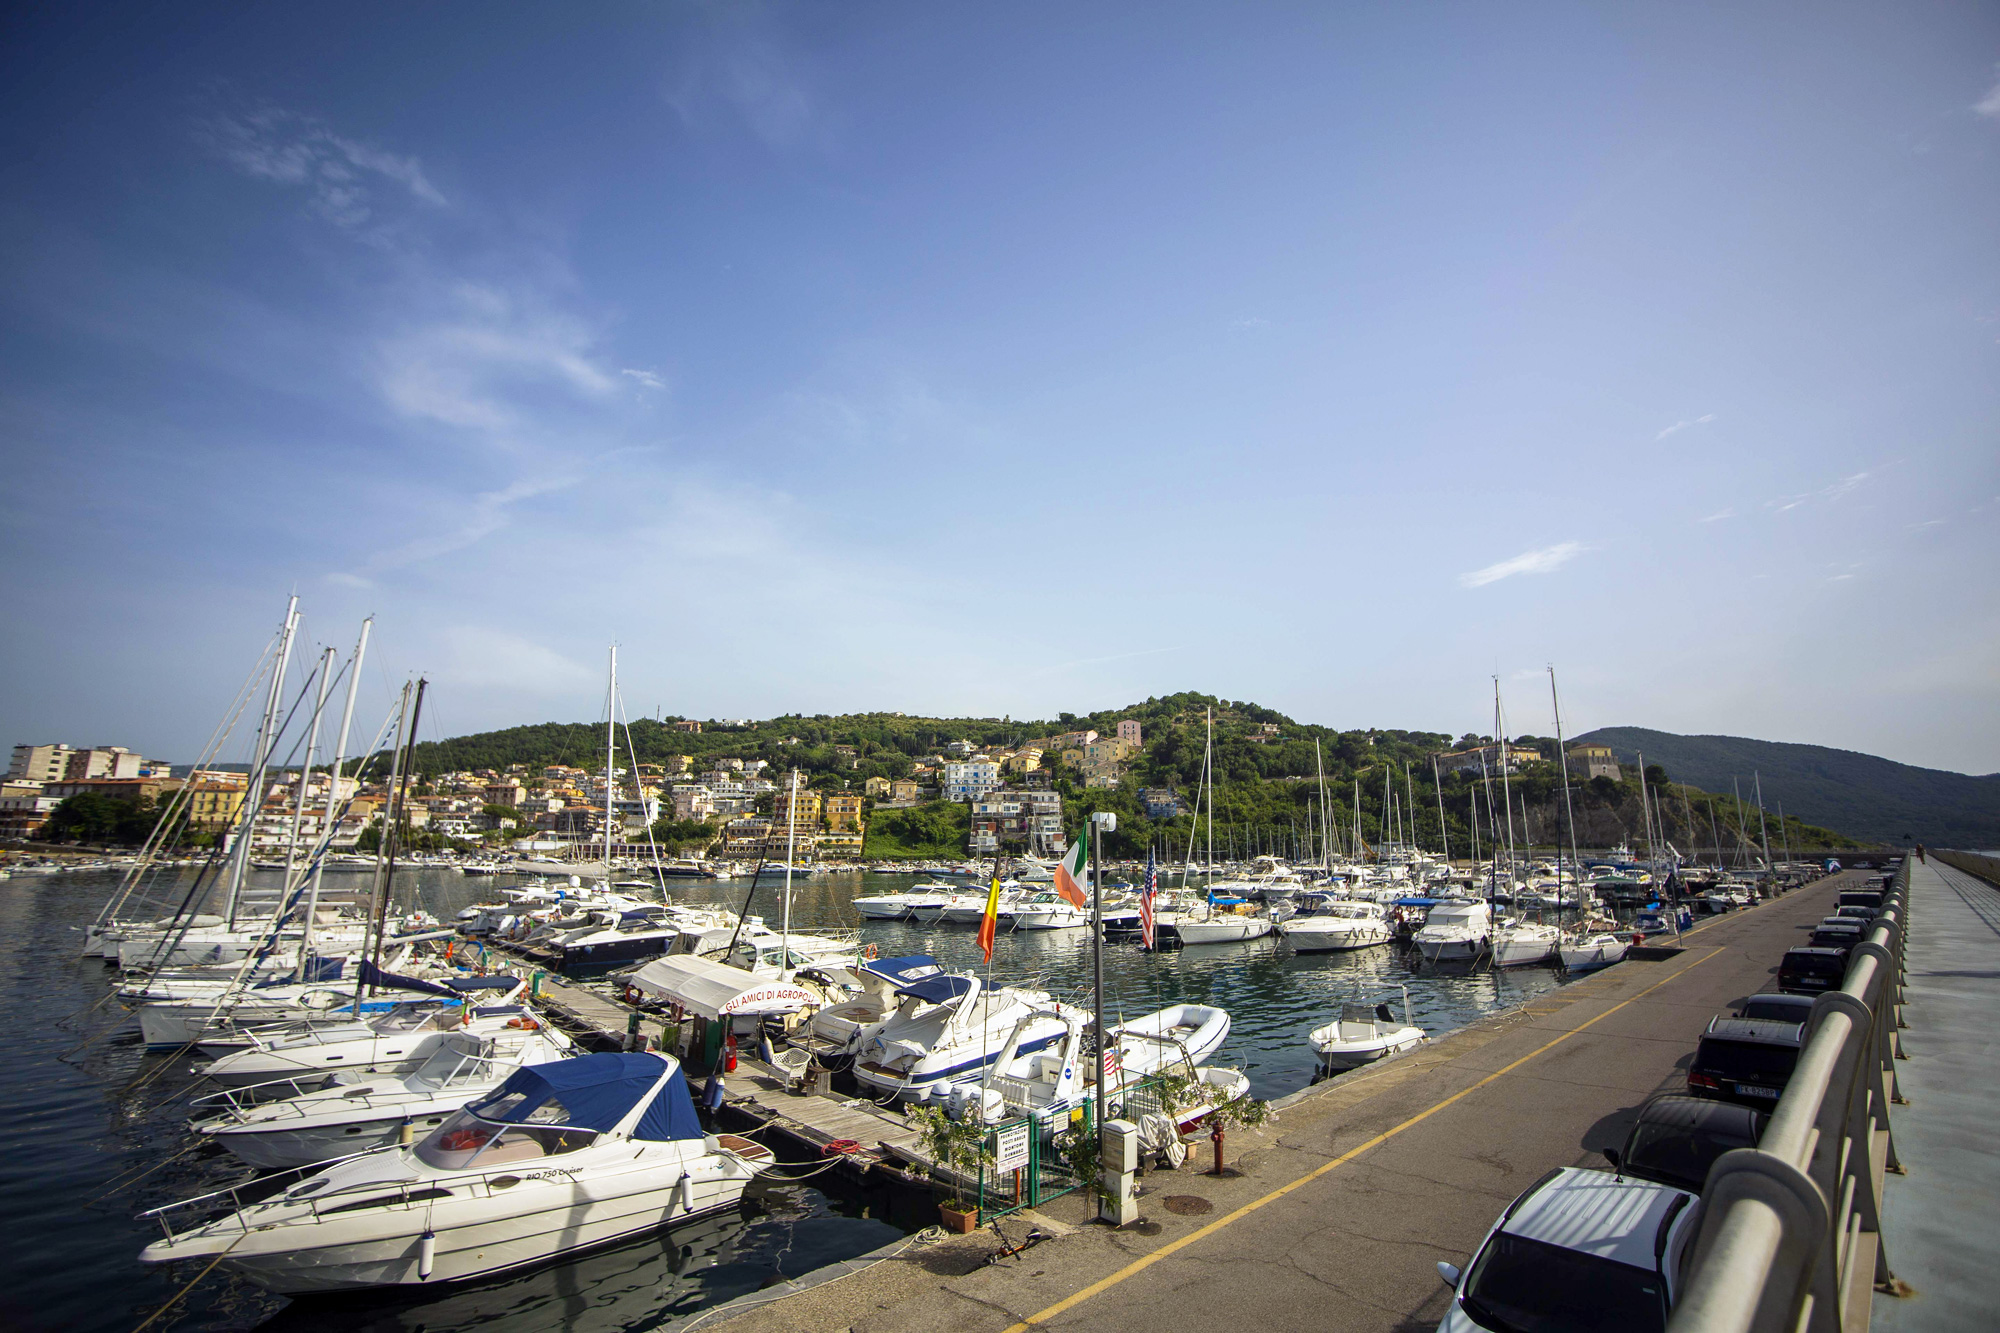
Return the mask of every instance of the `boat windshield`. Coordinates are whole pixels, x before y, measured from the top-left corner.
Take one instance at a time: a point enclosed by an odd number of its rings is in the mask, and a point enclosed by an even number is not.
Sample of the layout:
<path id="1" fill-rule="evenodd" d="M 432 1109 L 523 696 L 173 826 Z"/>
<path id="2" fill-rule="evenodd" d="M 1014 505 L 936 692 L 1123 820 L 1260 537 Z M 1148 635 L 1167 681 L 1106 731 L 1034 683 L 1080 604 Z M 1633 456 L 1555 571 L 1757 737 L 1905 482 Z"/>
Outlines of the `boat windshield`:
<path id="1" fill-rule="evenodd" d="M 1502 1231 L 1494 1234 L 1463 1283 L 1460 1302 L 1479 1325 L 1499 1333 L 1661 1333 L 1665 1327 L 1665 1287 L 1660 1273 Z"/>
<path id="2" fill-rule="evenodd" d="M 470 1083 L 493 1080 L 485 1054 L 492 1043 L 461 1035 L 446 1038 L 417 1071 L 417 1077 L 434 1087 L 462 1086 Z"/>
<path id="3" fill-rule="evenodd" d="M 507 1124 L 493 1122 L 462 1108 L 415 1147 L 416 1155 L 429 1166 L 444 1170 L 482 1169 L 570 1153 L 590 1145 L 598 1135 L 596 1131 L 567 1126 L 567 1113 L 558 1102 L 550 1100 L 537 1109 L 527 1122 Z"/>

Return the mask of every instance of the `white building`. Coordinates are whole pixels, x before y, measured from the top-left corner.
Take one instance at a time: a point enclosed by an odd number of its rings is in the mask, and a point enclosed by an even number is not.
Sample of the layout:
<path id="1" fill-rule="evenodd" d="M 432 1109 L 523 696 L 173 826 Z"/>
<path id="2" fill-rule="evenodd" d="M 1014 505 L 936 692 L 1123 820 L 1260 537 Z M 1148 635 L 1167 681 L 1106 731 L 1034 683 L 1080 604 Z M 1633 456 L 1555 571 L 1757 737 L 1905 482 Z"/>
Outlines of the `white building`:
<path id="1" fill-rule="evenodd" d="M 978 801 L 1000 786 L 1000 765 L 990 760 L 974 760 L 961 762 L 946 762 L 941 769 L 941 787 L 944 798 L 956 802 Z"/>

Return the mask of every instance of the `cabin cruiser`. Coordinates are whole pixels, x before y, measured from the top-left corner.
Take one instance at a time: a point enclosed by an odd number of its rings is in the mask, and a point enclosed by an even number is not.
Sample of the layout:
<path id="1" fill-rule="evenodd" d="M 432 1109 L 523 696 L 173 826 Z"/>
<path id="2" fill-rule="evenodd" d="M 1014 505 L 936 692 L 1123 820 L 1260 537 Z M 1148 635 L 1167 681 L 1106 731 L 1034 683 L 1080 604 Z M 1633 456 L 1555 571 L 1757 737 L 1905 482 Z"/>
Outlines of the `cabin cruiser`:
<path id="1" fill-rule="evenodd" d="M 262 1287 L 288 1294 L 460 1281 L 509 1271 L 735 1205 L 771 1154 L 748 1140 L 703 1134 L 679 1061 L 652 1053 L 603 1053 L 522 1068 L 491 1092 L 456 1112 L 413 1147 L 382 1148 L 328 1165 L 261 1202 L 248 1203 L 233 1189 L 142 1213 L 167 1232 L 139 1256 L 149 1265 L 208 1258 Z M 219 1206 L 234 1206 L 226 1215 L 199 1223 Z"/>
<path id="2" fill-rule="evenodd" d="M 245 1044 L 250 1030 L 335 1017 L 339 1014 L 382 1014 L 401 1004 L 429 997 L 457 1002 L 461 995 L 446 982 L 390 971 L 363 960 L 352 981 L 298 981 L 275 979 L 238 985 L 210 995 L 143 1003 L 137 1011 L 145 1044 L 152 1049 L 176 1049 L 194 1045 L 212 1050 Z"/>
<path id="3" fill-rule="evenodd" d="M 1413 941 L 1427 962 L 1471 960 L 1482 956 L 1490 950 L 1493 928 L 1492 906 L 1482 899 L 1465 900 L 1441 900 L 1430 907 L 1424 925 L 1413 935 Z"/>
<path id="4" fill-rule="evenodd" d="M 308 1091 L 294 1079 L 233 1089 L 196 1099 L 194 1106 L 205 1115 L 190 1127 L 250 1165 L 265 1170 L 303 1166 L 421 1136 L 463 1105 L 493 1089 L 518 1068 L 566 1058 L 575 1053 L 570 1039 L 555 1028 L 536 1025 L 484 1035 L 468 1031 L 451 1031 L 417 1070 L 399 1076 L 336 1072 L 321 1089 Z M 281 1100 L 261 1100 L 275 1094 L 285 1094 Z"/>
<path id="5" fill-rule="evenodd" d="M 891 1016 L 904 1001 L 900 988 L 908 984 L 945 974 L 945 968 L 930 954 L 918 954 L 869 961 L 854 971 L 855 989 L 850 997 L 817 1009 L 808 1026 L 808 1037 L 823 1053 L 850 1054 L 863 1032 Z"/>
<path id="6" fill-rule="evenodd" d="M 335 1072 L 409 1070 L 421 1064 L 451 1031 L 467 1031 L 485 1034 L 503 1029 L 534 1030 L 541 1021 L 517 1000 L 526 984 L 512 977 L 466 979 L 455 983 L 454 989 L 482 982 L 487 990 L 506 988 L 498 1003 L 472 1007 L 466 1004 L 476 992 L 470 989 L 456 993 L 457 1005 L 440 1005 L 434 997 L 397 1005 L 387 1013 L 330 1023 L 309 1023 L 245 1032 L 241 1049 L 232 1049 L 194 1070 L 224 1086 L 236 1087 L 282 1079 L 321 1081 Z"/>
<path id="7" fill-rule="evenodd" d="M 1624 958 L 1629 947 L 1629 937 L 1605 931 L 1584 931 L 1564 938 L 1558 950 L 1563 967 L 1570 972 L 1592 971 L 1619 962 Z"/>
<path id="8" fill-rule="evenodd" d="M 1393 937 L 1393 931 L 1383 907 L 1378 903 L 1331 899 L 1321 894 L 1305 894 L 1298 899 L 1298 912 L 1278 923 L 1278 928 L 1288 945 L 1297 952 L 1324 952 L 1354 950 L 1388 943 Z"/>
<path id="9" fill-rule="evenodd" d="M 1009 987 L 988 990 L 976 976 L 941 972 L 897 985 L 900 1002 L 892 1014 L 855 1035 L 853 1072 L 857 1083 L 875 1095 L 913 1101 L 943 1095 L 953 1082 L 980 1075 L 1008 1043 L 1025 1014 L 1031 1016 L 1017 1043 L 1020 1054 L 1034 1054 L 1064 1038 L 1066 1019 L 1085 1020 L 1082 1011 L 1057 1001 L 1040 990 Z"/>
<path id="10" fill-rule="evenodd" d="M 975 1105 L 988 1124 L 1026 1114 L 1044 1121 L 1061 1119 L 1099 1094 L 1089 1083 L 1088 1022 L 1081 1014 L 1031 1005 L 1020 1015 L 993 1066 L 953 1086 L 946 1099 L 961 1114 Z M 1213 1006 L 1182 1003 L 1111 1030 L 1112 1052 L 1105 1061 L 1105 1085 L 1114 1105 L 1125 1088 L 1165 1069 L 1202 1081 L 1198 1069 L 1227 1037 L 1231 1021 L 1226 1011 Z M 1034 1051 L 1023 1051 L 1023 1043 L 1044 1018 L 1064 1024 L 1061 1041 Z M 1217 1081 L 1231 1087 L 1234 1080 Z"/>
<path id="11" fill-rule="evenodd" d="M 1562 938 L 1560 930 L 1556 926 L 1522 921 L 1515 918 L 1502 919 L 1492 933 L 1493 965 L 1502 967 L 1530 965 L 1545 962 L 1554 957 Z"/>
<path id="12" fill-rule="evenodd" d="M 1308 1039 L 1324 1067 L 1330 1070 L 1351 1069 L 1409 1049 L 1427 1040 L 1426 1034 L 1411 1021 L 1407 986 L 1402 990 L 1403 1012 L 1400 1022 L 1385 1001 L 1372 1005 L 1356 1002 L 1344 1004 L 1336 1021 L 1313 1031 Z"/>
<path id="13" fill-rule="evenodd" d="M 1174 937 L 1182 946 L 1245 941 L 1265 937 L 1272 932 L 1274 925 L 1271 915 L 1236 899 L 1219 899 L 1211 896 L 1185 913 L 1176 915 L 1171 924 Z"/>
<path id="14" fill-rule="evenodd" d="M 1089 914 L 1054 891 L 1024 893 L 1014 902 L 1010 929 L 1021 931 L 1032 931 L 1079 928 L 1087 925 Z"/>
<path id="15" fill-rule="evenodd" d="M 646 903 L 639 907 L 601 913 L 596 923 L 570 931 L 547 944 L 564 971 L 608 968 L 655 957 L 669 952 L 675 939 L 687 931 L 733 927 L 735 915 L 723 911 Z"/>

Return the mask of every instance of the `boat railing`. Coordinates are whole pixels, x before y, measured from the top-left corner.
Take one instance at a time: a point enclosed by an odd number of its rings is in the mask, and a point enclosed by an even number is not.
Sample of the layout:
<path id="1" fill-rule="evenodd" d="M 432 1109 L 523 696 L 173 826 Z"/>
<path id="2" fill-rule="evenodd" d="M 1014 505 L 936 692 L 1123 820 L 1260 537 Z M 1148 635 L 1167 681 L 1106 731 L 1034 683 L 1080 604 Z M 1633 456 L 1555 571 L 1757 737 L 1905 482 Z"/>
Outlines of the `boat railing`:
<path id="1" fill-rule="evenodd" d="M 227 1114 L 238 1120 L 243 1120 L 249 1111 L 259 1109 L 271 1110 L 274 1104 L 316 1090 L 310 1085 L 322 1081 L 320 1076 L 303 1082 L 297 1077 L 286 1077 L 217 1091 L 192 1098 L 189 1103 L 191 1108 L 214 1108 L 218 1113 Z"/>
<path id="2" fill-rule="evenodd" d="M 1724 1153 L 1710 1169 L 1683 1292 L 1670 1318 L 1669 1333 L 1856 1333 L 1869 1327 L 1872 1292 L 1902 1290 L 1891 1271 L 1881 1233 L 1884 1172 L 1903 1172 L 1889 1122 L 1890 1105 L 1900 1100 L 1895 1075 L 1904 988 L 1904 941 L 1910 869 L 1907 860 L 1865 940 L 1854 947 L 1843 985 L 1816 999 L 1796 1065 L 1757 1147 Z"/>

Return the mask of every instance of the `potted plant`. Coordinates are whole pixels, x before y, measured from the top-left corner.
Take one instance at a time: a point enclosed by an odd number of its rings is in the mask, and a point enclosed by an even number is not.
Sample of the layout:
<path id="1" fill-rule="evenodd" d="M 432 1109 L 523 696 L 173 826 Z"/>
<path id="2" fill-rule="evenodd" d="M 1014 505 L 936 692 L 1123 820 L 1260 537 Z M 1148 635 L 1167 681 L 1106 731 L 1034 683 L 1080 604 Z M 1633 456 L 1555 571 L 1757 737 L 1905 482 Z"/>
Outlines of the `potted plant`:
<path id="1" fill-rule="evenodd" d="M 917 1105 L 909 1108 L 907 1116 L 933 1162 L 947 1171 L 954 1190 L 960 1190 L 965 1180 L 975 1176 L 982 1162 L 991 1158 L 986 1127 L 976 1120 L 954 1120 L 940 1107 Z M 978 1204 L 957 1193 L 939 1204 L 941 1224 L 949 1231 L 966 1235 L 978 1225 Z"/>

